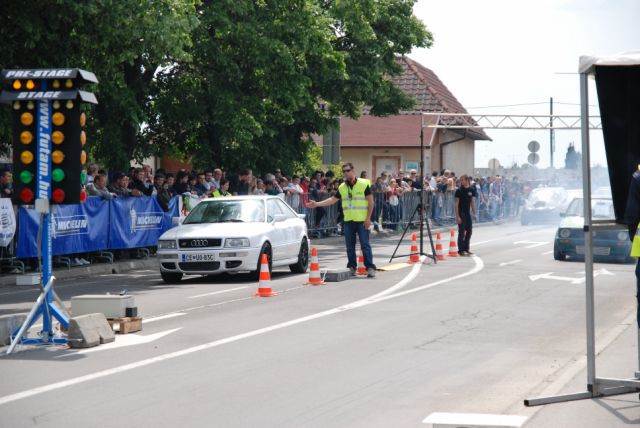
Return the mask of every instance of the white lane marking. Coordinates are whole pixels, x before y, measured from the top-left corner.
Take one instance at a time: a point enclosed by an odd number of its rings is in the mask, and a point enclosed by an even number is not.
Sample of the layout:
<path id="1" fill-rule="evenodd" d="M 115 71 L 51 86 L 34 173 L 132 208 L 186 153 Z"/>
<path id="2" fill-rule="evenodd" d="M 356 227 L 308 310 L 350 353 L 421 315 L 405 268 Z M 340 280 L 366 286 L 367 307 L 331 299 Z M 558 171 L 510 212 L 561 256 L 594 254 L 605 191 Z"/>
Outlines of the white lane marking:
<path id="1" fill-rule="evenodd" d="M 545 252 L 544 252 L 539 255 L 549 255 L 553 253 L 553 250 Z"/>
<path id="2" fill-rule="evenodd" d="M 554 280 L 571 282 L 573 284 L 579 284 L 585 281 L 585 278 L 579 278 L 560 276 L 554 276 L 552 272 L 548 272 L 543 274 L 533 275 L 529 275 L 529 279 L 534 282 L 540 279 L 550 279 Z"/>
<path id="3" fill-rule="evenodd" d="M 507 266 L 509 265 L 516 264 L 522 261 L 521 259 L 517 259 L 507 262 L 503 262 L 498 265 L 501 267 Z"/>
<path id="4" fill-rule="evenodd" d="M 145 324 L 171 318 L 187 315 L 187 313 L 183 312 L 177 312 L 175 313 L 171 313 L 164 315 L 148 318 L 143 318 L 142 322 Z"/>
<path id="5" fill-rule="evenodd" d="M 415 278 L 419 272 L 422 262 L 415 265 L 410 273 L 399 283 L 371 297 L 380 296 L 375 300 L 368 298 L 321 312 L 270 326 L 185 349 L 101 371 L 34 388 L 6 396 L 0 397 L 0 405 L 27 398 L 44 393 L 120 373 L 202 351 L 281 329 L 325 317 L 370 304 L 411 293 L 446 283 L 479 272 L 484 265 L 480 258 L 473 256 L 477 266 L 465 273 L 438 281 L 410 290 L 392 295 L 388 295 L 389 292 L 407 284 Z"/>
<path id="6" fill-rule="evenodd" d="M 472 244 L 474 247 L 480 245 L 486 244 L 487 243 L 497 241 L 501 239 L 489 239 L 491 240 L 487 240 L 478 242 L 472 242 Z"/>
<path id="7" fill-rule="evenodd" d="M 426 424 L 430 423 L 437 427 L 443 426 L 460 427 L 458 426 L 471 427 L 510 427 L 514 428 L 521 427 L 528 418 L 526 416 L 512 415 L 483 414 L 467 413 L 455 413 L 435 412 L 426 417 L 422 422 Z"/>
<path id="8" fill-rule="evenodd" d="M 150 343 L 161 338 L 182 329 L 180 328 L 176 328 L 169 330 L 147 335 L 129 334 L 116 336 L 116 340 L 113 342 L 101 345 L 100 346 L 68 353 L 56 356 L 53 358 L 63 358 L 83 354 L 120 348 L 124 347 Z"/>
<path id="9" fill-rule="evenodd" d="M 525 248 L 529 249 L 545 245 L 549 243 L 548 241 L 543 242 L 541 241 L 517 241 L 513 243 L 515 244 L 513 245 L 524 244 L 530 244 L 523 248 Z"/>
<path id="10" fill-rule="evenodd" d="M 213 292 L 196 295 L 186 297 L 190 299 L 221 294 L 247 288 L 249 287 L 247 286 L 243 286 L 234 288 L 231 289 L 221 290 Z"/>

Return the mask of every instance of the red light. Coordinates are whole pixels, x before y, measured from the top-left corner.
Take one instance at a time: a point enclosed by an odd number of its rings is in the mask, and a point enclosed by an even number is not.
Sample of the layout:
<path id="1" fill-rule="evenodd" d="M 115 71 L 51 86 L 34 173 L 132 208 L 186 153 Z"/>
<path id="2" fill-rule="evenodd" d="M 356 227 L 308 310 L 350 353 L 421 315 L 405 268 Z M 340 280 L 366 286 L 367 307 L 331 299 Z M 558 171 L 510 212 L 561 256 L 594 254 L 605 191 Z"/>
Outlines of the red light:
<path id="1" fill-rule="evenodd" d="M 20 198 L 23 203 L 28 203 L 32 201 L 34 196 L 33 192 L 29 189 L 28 188 L 24 188 L 20 193 Z"/>
<path id="2" fill-rule="evenodd" d="M 83 188 L 80 192 L 80 196 L 79 198 L 81 203 L 83 203 L 85 202 L 87 198 L 87 194 L 85 190 Z"/>
<path id="3" fill-rule="evenodd" d="M 65 192 L 61 189 L 54 189 L 52 193 L 52 199 L 54 203 L 58 203 L 59 204 L 63 202 L 65 198 Z"/>

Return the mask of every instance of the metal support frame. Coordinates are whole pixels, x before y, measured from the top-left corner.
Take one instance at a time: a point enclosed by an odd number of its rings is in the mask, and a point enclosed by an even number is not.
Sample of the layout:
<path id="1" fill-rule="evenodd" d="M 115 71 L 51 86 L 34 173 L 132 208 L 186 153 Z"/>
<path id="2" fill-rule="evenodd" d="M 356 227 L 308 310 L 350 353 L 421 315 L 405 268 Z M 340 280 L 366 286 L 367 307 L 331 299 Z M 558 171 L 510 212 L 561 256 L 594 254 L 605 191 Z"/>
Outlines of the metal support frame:
<path id="1" fill-rule="evenodd" d="M 55 305 L 53 300 L 57 300 L 53 288 L 54 278 L 52 274 L 52 232 L 51 209 L 49 202 L 51 195 L 51 178 L 49 174 L 51 170 L 51 118 L 52 102 L 48 100 L 38 100 L 37 105 L 37 150 L 39 154 L 37 158 L 37 164 L 36 187 L 38 191 L 36 203 L 36 208 L 41 214 L 39 247 L 42 260 L 42 275 L 41 282 L 42 292 L 30 312 L 27 318 L 18 331 L 13 334 L 11 346 L 7 349 L 7 354 L 11 354 L 17 344 L 43 344 L 66 343 L 66 337 L 56 337 L 53 324 L 53 318 L 57 319 L 63 328 L 68 328 L 68 317 L 64 310 Z M 24 336 L 40 317 L 42 317 L 42 329 L 39 337 L 29 338 Z M 46 91 L 46 85 L 44 81 L 41 88 Z M 47 163 L 42 168 L 41 163 Z"/>
<path id="2" fill-rule="evenodd" d="M 600 226 L 597 222 L 592 221 L 591 212 L 591 186 L 589 140 L 589 130 L 587 118 L 589 113 L 588 94 L 588 73 L 580 73 L 581 117 L 585 120 L 581 121 L 583 183 L 584 201 L 585 263 L 586 337 L 587 374 L 587 391 L 555 396 L 550 396 L 524 400 L 524 406 L 533 406 L 607 396 L 626 394 L 640 391 L 640 373 L 636 371 L 633 379 L 598 378 L 596 374 L 595 333 L 595 315 L 592 236 L 593 231 L 607 227 L 607 225 Z M 638 335 L 638 363 L 640 368 L 640 329 Z"/>
<path id="3" fill-rule="evenodd" d="M 437 117 L 435 124 L 427 127 L 439 129 L 497 129 L 540 130 L 575 130 L 582 129 L 582 123 L 588 122 L 589 129 L 602 129 L 601 121 L 599 116 L 586 116 L 589 120 L 583 120 L 583 116 L 561 115 L 556 114 L 544 115 L 509 115 L 487 114 L 438 113 L 422 113 L 422 116 L 433 117 Z"/>

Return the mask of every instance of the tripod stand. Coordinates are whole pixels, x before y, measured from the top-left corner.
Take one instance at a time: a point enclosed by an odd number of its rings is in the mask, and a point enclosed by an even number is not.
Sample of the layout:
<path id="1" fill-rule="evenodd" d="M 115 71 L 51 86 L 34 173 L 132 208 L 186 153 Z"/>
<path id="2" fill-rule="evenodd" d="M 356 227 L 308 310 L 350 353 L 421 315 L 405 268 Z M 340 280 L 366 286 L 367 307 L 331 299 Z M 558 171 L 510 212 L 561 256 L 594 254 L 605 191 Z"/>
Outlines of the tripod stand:
<path id="1" fill-rule="evenodd" d="M 410 256 L 410 254 L 402 255 L 398 255 L 396 254 L 400 245 L 404 239 L 409 228 L 413 221 L 414 217 L 418 214 L 420 220 L 419 225 L 419 238 L 420 242 L 419 253 L 420 256 L 424 255 L 425 256 L 433 259 L 434 263 L 437 263 L 434 244 L 429 223 L 424 214 L 424 209 L 425 203 L 424 199 L 425 193 L 423 189 L 421 192 L 420 199 L 409 220 L 405 226 L 403 232 L 389 261 L 391 262 L 394 258 L 405 257 Z M 424 223 L 426 223 L 427 232 L 431 249 L 432 251 L 430 255 L 424 251 Z"/>

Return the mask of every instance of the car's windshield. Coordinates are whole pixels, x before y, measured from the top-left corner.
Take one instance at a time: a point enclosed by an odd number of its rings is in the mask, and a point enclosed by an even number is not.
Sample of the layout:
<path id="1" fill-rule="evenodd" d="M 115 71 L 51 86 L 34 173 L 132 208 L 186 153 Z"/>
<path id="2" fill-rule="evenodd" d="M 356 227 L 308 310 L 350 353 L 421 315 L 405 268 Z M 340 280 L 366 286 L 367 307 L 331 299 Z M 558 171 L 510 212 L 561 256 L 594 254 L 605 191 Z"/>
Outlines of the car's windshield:
<path id="1" fill-rule="evenodd" d="M 236 222 L 265 222 L 265 217 L 264 204 L 262 200 L 229 200 L 215 199 L 217 200 L 204 201 L 198 204 L 185 219 L 183 224 L 215 223 Z"/>
<path id="2" fill-rule="evenodd" d="M 566 194 L 564 190 L 560 188 L 555 188 L 549 187 L 547 188 L 538 188 L 534 189 L 529 197 L 530 201 L 537 201 L 554 202 L 559 203 L 565 198 Z"/>
<path id="3" fill-rule="evenodd" d="M 592 209 L 592 218 L 603 219 L 611 219 L 615 218 L 614 213 L 612 199 L 592 199 L 591 203 Z M 583 198 L 575 198 L 567 209 L 566 216 L 571 216 L 584 217 Z"/>

